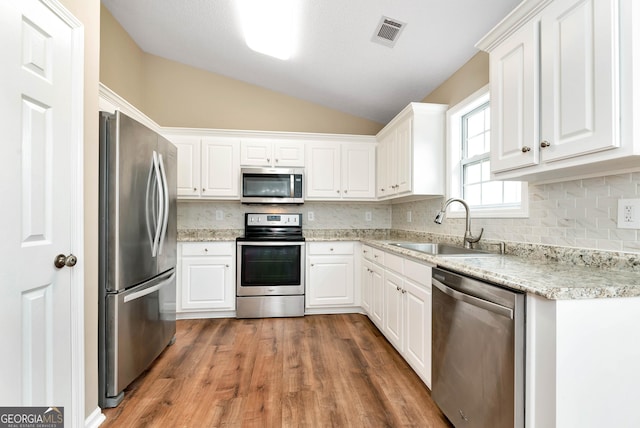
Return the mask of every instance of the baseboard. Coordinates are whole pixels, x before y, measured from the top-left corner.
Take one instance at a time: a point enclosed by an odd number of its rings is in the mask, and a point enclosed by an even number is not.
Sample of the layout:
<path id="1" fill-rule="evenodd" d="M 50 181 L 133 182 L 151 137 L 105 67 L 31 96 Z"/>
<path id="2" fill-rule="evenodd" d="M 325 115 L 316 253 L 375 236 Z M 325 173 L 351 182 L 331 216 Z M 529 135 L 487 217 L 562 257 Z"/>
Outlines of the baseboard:
<path id="1" fill-rule="evenodd" d="M 360 306 L 346 306 L 344 307 L 334 307 L 312 308 L 305 308 L 305 315 L 310 315 L 333 314 L 349 314 L 353 313 L 366 314 Z"/>
<path id="2" fill-rule="evenodd" d="M 189 319 L 197 319 L 220 318 L 236 318 L 236 311 L 196 311 L 194 312 L 180 312 L 176 313 L 176 320 Z"/>
<path id="3" fill-rule="evenodd" d="M 95 407 L 97 408 L 85 419 L 85 428 L 96 428 L 100 426 L 106 419 L 105 415 L 104 415 L 99 407 Z"/>

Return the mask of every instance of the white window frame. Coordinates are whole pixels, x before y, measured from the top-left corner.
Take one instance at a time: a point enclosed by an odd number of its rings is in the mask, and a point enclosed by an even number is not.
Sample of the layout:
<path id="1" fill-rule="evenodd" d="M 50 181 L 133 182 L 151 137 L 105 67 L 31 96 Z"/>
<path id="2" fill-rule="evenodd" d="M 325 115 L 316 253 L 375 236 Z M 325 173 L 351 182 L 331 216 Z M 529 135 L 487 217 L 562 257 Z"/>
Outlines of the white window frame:
<path id="1" fill-rule="evenodd" d="M 460 125 L 462 117 L 469 112 L 488 102 L 490 98 L 489 85 L 487 84 L 448 110 L 446 114 L 447 132 L 447 179 L 446 186 L 448 198 L 461 198 L 461 187 L 462 173 L 460 160 L 462 153 L 461 135 L 462 131 Z M 522 182 L 521 197 L 521 203 L 519 207 L 509 207 L 501 208 L 495 207 L 485 208 L 471 207 L 471 217 L 478 218 L 529 218 L 528 199 L 528 182 Z M 451 204 L 447 210 L 447 216 L 453 218 L 465 218 L 465 211 L 461 204 Z"/>

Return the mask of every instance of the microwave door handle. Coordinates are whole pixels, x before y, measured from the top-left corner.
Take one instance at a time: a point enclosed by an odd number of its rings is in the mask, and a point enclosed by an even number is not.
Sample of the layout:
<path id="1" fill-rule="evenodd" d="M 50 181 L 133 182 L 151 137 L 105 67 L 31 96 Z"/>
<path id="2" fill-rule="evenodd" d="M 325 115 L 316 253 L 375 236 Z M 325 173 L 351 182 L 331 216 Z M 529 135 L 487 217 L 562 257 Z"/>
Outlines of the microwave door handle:
<path id="1" fill-rule="evenodd" d="M 292 197 L 292 199 L 295 195 L 295 174 L 290 174 L 290 197 Z"/>
<path id="2" fill-rule="evenodd" d="M 162 154 L 159 154 L 159 169 L 161 173 L 162 188 L 163 198 L 163 203 L 164 209 L 162 221 L 162 228 L 160 233 L 159 240 L 158 254 L 160 255 L 164 244 L 164 240 L 166 236 L 167 229 L 169 217 L 169 192 L 165 168 L 163 160 Z"/>

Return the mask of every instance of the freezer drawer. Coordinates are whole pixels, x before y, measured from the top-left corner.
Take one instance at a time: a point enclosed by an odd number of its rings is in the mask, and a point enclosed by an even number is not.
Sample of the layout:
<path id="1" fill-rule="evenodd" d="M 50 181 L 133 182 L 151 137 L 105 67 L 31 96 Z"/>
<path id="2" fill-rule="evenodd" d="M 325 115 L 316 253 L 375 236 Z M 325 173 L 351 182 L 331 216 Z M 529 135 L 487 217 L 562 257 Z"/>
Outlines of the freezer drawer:
<path id="1" fill-rule="evenodd" d="M 120 401 L 116 397 L 140 374 L 144 371 L 172 340 L 175 334 L 175 307 L 176 291 L 175 270 L 173 269 L 141 285 L 120 293 L 107 295 L 106 300 L 106 353 L 106 390 L 107 402 L 111 396 L 114 401 Z"/>

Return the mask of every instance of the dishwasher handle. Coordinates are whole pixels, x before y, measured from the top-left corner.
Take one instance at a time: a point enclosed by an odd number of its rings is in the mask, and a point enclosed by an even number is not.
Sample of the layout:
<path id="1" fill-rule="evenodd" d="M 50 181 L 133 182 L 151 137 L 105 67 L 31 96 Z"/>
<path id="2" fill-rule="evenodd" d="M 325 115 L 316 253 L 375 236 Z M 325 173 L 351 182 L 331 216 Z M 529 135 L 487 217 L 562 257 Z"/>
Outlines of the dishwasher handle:
<path id="1" fill-rule="evenodd" d="M 441 291 L 447 295 L 455 299 L 490 311 L 513 320 L 514 317 L 513 310 L 498 304 L 485 300 L 463 293 L 451 288 L 434 278 L 432 278 L 432 283 Z"/>

